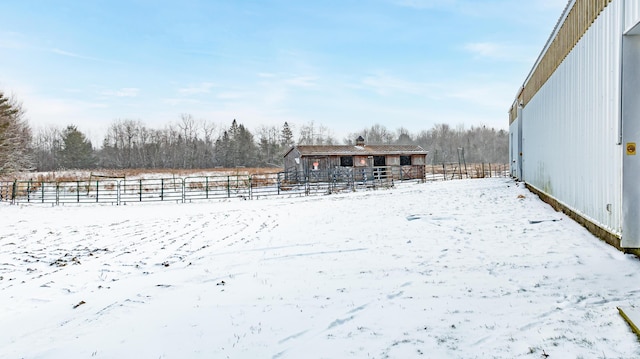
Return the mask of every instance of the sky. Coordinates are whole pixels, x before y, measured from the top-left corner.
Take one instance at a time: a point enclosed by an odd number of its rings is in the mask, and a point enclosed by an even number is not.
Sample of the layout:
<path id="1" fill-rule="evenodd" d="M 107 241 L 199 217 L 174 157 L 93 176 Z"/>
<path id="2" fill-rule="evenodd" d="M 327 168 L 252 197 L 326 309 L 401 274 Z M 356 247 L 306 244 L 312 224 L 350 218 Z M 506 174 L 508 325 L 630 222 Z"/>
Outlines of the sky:
<path id="1" fill-rule="evenodd" d="M 0 89 L 21 101 L 33 130 L 74 125 L 96 142 L 116 120 L 131 119 L 157 129 L 179 122 L 183 113 L 227 128 L 234 118 L 253 132 L 261 126 L 280 126 L 286 121 L 295 129 L 310 123 L 327 127 L 337 139 L 379 123 L 392 131 L 402 127 L 416 133 L 439 123 L 508 129 L 507 110 L 547 40 L 568 0 L 337 0 L 315 1 L 270 0 L 187 0 L 183 1 L 131 0 L 26 0 L 3 2 L 0 18 Z"/>

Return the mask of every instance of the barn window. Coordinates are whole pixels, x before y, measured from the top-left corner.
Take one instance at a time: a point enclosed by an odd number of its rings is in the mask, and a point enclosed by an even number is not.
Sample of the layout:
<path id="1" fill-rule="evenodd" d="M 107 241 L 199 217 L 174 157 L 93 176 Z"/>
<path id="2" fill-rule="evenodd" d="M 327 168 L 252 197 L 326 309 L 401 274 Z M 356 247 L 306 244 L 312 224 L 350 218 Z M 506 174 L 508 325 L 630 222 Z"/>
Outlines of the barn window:
<path id="1" fill-rule="evenodd" d="M 385 166 L 386 164 L 386 157 L 384 156 L 373 156 L 374 167 L 375 166 Z"/>
<path id="2" fill-rule="evenodd" d="M 402 166 L 406 166 L 411 165 L 411 156 L 400 156 L 400 165 Z"/>
<path id="3" fill-rule="evenodd" d="M 345 167 L 353 167 L 353 156 L 341 156 L 340 159 L 340 166 Z"/>

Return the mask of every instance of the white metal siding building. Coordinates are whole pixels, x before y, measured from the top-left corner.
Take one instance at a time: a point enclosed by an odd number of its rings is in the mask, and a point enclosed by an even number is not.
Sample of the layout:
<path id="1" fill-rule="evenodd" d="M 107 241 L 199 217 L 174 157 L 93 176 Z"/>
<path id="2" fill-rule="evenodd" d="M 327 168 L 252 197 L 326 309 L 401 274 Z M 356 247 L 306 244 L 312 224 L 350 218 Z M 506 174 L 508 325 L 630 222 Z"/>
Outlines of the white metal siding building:
<path id="1" fill-rule="evenodd" d="M 636 154 L 635 144 L 640 142 L 640 0 L 570 0 L 546 45 L 518 93 L 510 111 L 510 155 L 512 175 L 526 182 L 529 187 L 555 206 L 569 213 L 595 233 L 620 248 L 640 248 L 640 153 Z"/>

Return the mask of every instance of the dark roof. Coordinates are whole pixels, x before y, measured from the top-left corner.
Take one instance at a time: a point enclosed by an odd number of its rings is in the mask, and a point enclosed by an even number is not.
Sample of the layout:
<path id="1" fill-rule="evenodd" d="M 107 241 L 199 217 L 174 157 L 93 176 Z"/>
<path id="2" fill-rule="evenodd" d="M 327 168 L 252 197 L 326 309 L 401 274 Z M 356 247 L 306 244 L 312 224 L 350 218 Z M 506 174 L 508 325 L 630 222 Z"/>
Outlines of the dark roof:
<path id="1" fill-rule="evenodd" d="M 367 145 L 363 146 L 349 145 L 303 145 L 301 146 L 296 146 L 290 149 L 287 154 L 295 148 L 304 156 L 316 156 L 339 155 L 426 155 L 428 152 L 421 147 L 416 145 Z"/>

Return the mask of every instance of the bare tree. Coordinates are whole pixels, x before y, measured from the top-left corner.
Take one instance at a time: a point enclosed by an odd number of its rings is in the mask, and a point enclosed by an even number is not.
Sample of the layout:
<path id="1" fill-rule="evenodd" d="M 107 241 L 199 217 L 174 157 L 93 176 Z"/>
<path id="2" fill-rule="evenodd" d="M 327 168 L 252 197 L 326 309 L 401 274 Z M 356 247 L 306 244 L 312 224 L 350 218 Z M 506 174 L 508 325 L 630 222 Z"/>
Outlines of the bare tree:
<path id="1" fill-rule="evenodd" d="M 37 171 L 47 171 L 56 170 L 60 164 L 59 154 L 62 148 L 61 131 L 55 127 L 51 126 L 38 130 L 33 142 L 35 166 Z"/>
<path id="2" fill-rule="evenodd" d="M 258 128 L 257 133 L 259 137 L 258 143 L 260 151 L 259 158 L 260 165 L 273 166 L 280 166 L 282 161 L 282 156 L 288 148 L 281 145 L 281 137 L 282 131 L 275 126 L 262 126 Z"/>
<path id="3" fill-rule="evenodd" d="M 349 137 L 342 141 L 346 144 L 354 144 L 356 139 L 361 135 L 365 140 L 366 144 L 376 145 L 381 144 L 390 144 L 395 141 L 395 137 L 393 133 L 388 130 L 385 126 L 378 124 L 374 124 L 369 128 L 365 128 L 361 131 L 349 134 Z"/>
<path id="4" fill-rule="evenodd" d="M 140 152 L 138 146 L 145 146 L 139 137 L 143 130 L 143 126 L 141 122 L 136 120 L 125 119 L 115 121 L 108 129 L 104 139 L 102 149 L 100 153 L 100 163 L 103 167 L 110 168 L 132 168 L 141 167 L 142 162 L 140 158 Z"/>
<path id="5" fill-rule="evenodd" d="M 299 145 L 331 145 L 337 142 L 333 136 L 331 131 L 327 127 L 323 125 L 316 125 L 313 120 L 300 127 L 300 131 L 298 142 Z"/>

